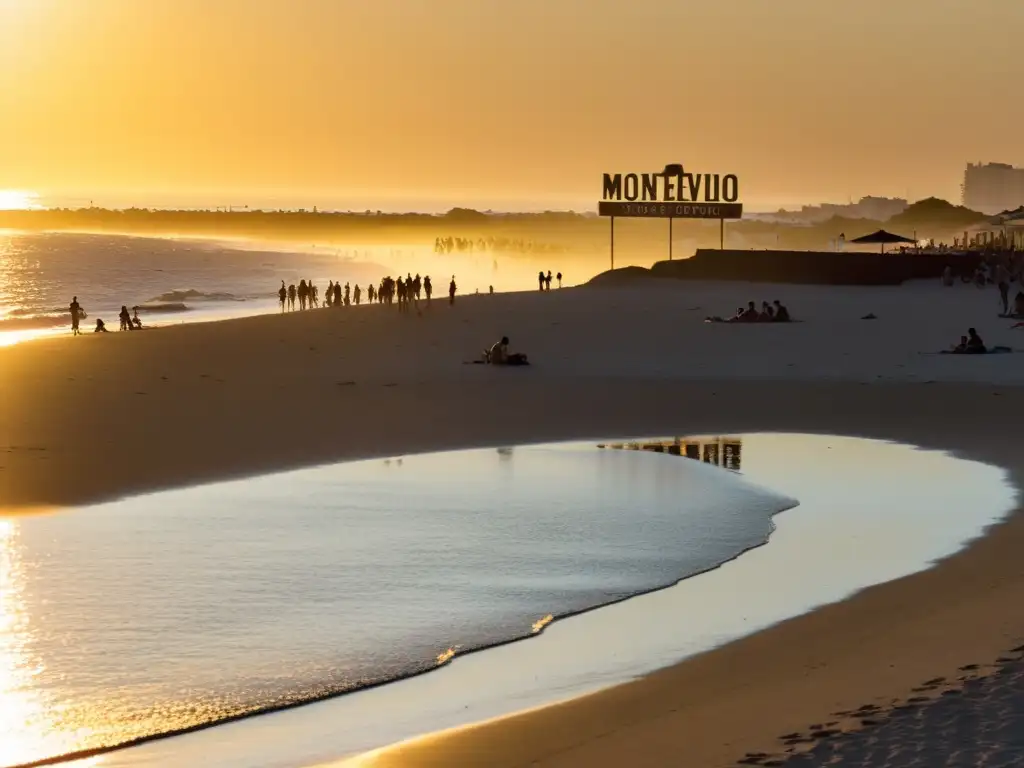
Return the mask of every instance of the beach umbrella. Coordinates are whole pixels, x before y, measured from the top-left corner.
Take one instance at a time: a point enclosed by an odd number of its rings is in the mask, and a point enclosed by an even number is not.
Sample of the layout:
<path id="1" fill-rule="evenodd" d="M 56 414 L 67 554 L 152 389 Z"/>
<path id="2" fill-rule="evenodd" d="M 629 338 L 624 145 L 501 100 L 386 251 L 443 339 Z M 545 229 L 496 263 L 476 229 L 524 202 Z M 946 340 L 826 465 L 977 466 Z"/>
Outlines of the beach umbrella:
<path id="1" fill-rule="evenodd" d="M 916 240 L 892 233 L 885 230 L 878 230 L 876 232 L 853 239 L 851 242 L 857 244 L 879 244 L 883 253 L 886 244 L 905 243 L 915 244 Z"/>

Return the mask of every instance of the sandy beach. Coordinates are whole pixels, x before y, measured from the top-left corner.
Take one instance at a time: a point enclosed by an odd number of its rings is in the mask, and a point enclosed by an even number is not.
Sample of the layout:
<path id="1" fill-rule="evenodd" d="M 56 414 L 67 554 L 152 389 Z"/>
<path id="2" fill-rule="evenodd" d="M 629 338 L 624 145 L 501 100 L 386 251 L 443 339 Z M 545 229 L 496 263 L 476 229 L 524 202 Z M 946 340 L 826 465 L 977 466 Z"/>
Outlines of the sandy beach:
<path id="1" fill-rule="evenodd" d="M 45 340 L 0 349 L 0 506 L 8 513 L 34 512 L 167 488 L 346 459 L 441 449 L 616 435 L 775 431 L 827 433 L 889 439 L 942 450 L 1007 468 L 1019 487 L 1024 466 L 1017 433 L 1024 404 L 1024 369 L 1017 354 L 970 357 L 937 354 L 975 325 L 987 343 L 1024 347 L 1010 321 L 996 319 L 996 292 L 928 283 L 885 289 L 726 285 L 655 281 L 626 288 L 469 296 L 404 315 L 378 307 L 265 316 L 126 334 Z M 832 750 L 860 748 L 831 731 L 890 727 L 876 712 L 924 695 L 948 701 L 1013 701 L 1020 712 L 1018 658 L 1024 638 L 1024 516 L 1016 514 L 973 545 L 929 571 L 891 582 L 631 683 L 563 704 L 401 745 L 371 758 L 382 765 L 735 765 L 739 760 L 771 765 L 826 738 Z M 779 298 L 802 323 L 734 327 L 703 323 L 705 315 L 727 315 L 746 301 Z M 504 333 L 536 363 L 528 368 L 505 370 L 462 364 Z M 957 716 L 954 710 L 900 732 L 920 740 Z M 991 684 L 957 679 L 998 670 Z M 968 682 L 969 693 L 941 697 L 942 691 Z M 823 747 L 800 760 L 831 760 Z M 982 743 L 966 735 L 962 746 L 980 750 Z"/>

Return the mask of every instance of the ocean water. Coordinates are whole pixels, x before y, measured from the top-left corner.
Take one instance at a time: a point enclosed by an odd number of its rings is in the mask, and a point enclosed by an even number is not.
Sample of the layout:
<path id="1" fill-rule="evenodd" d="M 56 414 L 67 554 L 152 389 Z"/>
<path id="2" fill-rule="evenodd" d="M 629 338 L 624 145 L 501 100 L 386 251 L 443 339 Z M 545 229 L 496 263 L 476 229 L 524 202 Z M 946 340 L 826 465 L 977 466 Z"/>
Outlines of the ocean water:
<path id="1" fill-rule="evenodd" d="M 353 690 L 436 668 L 470 651 L 535 634 L 555 618 L 614 602 L 712 568 L 768 540 L 774 515 L 796 501 L 746 481 L 737 472 L 663 453 L 603 448 L 588 443 L 464 451 L 349 463 L 145 496 L 53 514 L 0 520 L 0 767 L 104 746 Z M 739 468 L 741 442 L 712 439 L 698 444 L 696 454 L 707 460 Z"/>
<path id="2" fill-rule="evenodd" d="M 115 331 L 120 306 L 141 306 L 140 316 L 147 325 L 222 318 L 277 310 L 276 293 L 282 280 L 290 284 L 309 278 L 323 291 L 331 280 L 369 285 L 389 273 L 396 263 L 418 263 L 418 251 L 413 248 L 309 246 L 292 250 L 266 245 L 178 239 L 63 233 L 21 233 L 0 231 L 0 345 L 69 327 L 69 303 L 76 294 L 90 321 L 100 317 Z"/>
<path id="3" fill-rule="evenodd" d="M 106 234 L 26 233 L 0 230 L 0 346 L 44 335 L 70 331 L 69 303 L 75 295 L 87 314 L 82 329 L 87 330 L 99 317 L 114 331 L 120 306 L 139 307 L 144 326 L 220 319 L 278 311 L 276 294 L 281 282 L 297 285 L 301 279 L 312 280 L 322 295 L 330 281 L 362 285 L 363 290 L 388 275 L 432 274 L 437 288 L 446 287 L 450 275 L 456 273 L 460 294 L 535 288 L 537 264 L 523 256 L 493 252 L 434 254 L 432 243 L 368 244 L 363 243 L 287 245 L 253 241 L 142 237 Z"/>

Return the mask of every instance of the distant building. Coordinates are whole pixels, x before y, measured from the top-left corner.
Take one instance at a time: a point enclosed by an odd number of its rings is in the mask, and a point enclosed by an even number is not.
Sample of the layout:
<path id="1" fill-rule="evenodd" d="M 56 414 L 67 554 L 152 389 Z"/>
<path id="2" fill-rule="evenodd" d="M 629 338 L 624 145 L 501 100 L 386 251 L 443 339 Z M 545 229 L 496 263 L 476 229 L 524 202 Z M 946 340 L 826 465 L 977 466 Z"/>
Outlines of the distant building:
<path id="1" fill-rule="evenodd" d="M 852 219 L 868 219 L 878 221 L 885 221 L 905 211 L 909 206 L 907 199 L 865 196 L 855 203 L 840 204 L 826 203 L 819 205 L 805 205 L 798 211 L 780 210 L 774 214 L 759 216 L 763 220 L 769 220 L 782 223 L 813 225 L 837 217 Z"/>
<path id="2" fill-rule="evenodd" d="M 967 208 L 988 214 L 995 214 L 1007 210 L 1015 209 L 1024 204 L 1024 168 L 1017 168 L 1011 165 L 1002 163 L 973 164 L 969 163 L 966 168 L 962 188 L 962 202 Z"/>

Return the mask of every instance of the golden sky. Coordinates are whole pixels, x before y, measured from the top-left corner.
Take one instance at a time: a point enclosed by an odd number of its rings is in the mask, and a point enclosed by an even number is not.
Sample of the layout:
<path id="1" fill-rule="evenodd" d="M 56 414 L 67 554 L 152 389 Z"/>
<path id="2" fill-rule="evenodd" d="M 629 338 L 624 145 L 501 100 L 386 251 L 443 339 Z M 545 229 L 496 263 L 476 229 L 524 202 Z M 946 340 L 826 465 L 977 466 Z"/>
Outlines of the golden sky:
<path id="1" fill-rule="evenodd" d="M 651 171 L 679 161 L 689 170 L 738 174 L 747 208 L 882 194 L 917 198 L 933 194 L 957 199 L 965 161 L 994 160 L 1024 165 L 1020 48 L 1024 43 L 1024 0 L 386 0 L 0 0 L 0 189 L 35 189 L 52 199 L 92 198 L 126 204 L 242 204 L 250 202 L 366 208 L 460 204 L 491 206 L 592 206 L 600 195 L 603 171 Z"/>

